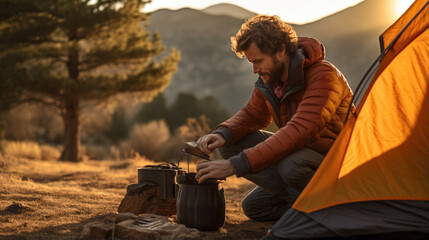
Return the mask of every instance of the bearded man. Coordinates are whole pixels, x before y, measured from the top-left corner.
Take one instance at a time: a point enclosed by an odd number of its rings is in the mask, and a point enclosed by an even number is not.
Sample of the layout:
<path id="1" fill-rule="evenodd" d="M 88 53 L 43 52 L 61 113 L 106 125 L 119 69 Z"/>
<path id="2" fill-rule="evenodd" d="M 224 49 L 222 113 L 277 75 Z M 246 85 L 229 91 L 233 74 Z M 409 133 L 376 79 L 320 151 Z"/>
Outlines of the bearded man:
<path id="1" fill-rule="evenodd" d="M 258 185 L 243 200 L 242 205 L 245 215 L 254 220 L 277 220 L 290 207 L 310 180 L 343 127 L 344 120 L 352 97 L 352 93 L 346 79 L 338 69 L 326 60 L 324 47 L 316 38 L 298 37 L 294 29 L 276 16 L 258 15 L 245 22 L 235 36 L 231 38 L 233 51 L 240 57 L 245 57 L 253 66 L 253 73 L 259 75 L 252 95 L 248 103 L 232 117 L 221 124 L 211 133 L 198 139 L 196 146 L 209 155 L 217 147 L 224 159 L 204 162 L 198 164 L 196 178 L 200 183 L 209 178 L 224 178 L 234 174 L 238 177 L 243 177 Z M 279 129 L 274 134 L 264 130 L 273 120 Z"/>

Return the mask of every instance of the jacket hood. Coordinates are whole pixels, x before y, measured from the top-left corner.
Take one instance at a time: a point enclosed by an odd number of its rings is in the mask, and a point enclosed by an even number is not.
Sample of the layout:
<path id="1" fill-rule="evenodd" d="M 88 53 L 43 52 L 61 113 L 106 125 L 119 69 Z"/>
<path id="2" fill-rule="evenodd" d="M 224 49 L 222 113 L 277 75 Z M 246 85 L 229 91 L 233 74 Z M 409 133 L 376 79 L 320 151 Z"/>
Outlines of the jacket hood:
<path id="1" fill-rule="evenodd" d="M 299 37 L 298 42 L 298 48 L 300 48 L 304 50 L 305 58 L 306 56 L 304 64 L 306 66 L 311 65 L 317 61 L 324 60 L 325 58 L 325 49 L 321 42 L 316 39 L 307 37 Z"/>

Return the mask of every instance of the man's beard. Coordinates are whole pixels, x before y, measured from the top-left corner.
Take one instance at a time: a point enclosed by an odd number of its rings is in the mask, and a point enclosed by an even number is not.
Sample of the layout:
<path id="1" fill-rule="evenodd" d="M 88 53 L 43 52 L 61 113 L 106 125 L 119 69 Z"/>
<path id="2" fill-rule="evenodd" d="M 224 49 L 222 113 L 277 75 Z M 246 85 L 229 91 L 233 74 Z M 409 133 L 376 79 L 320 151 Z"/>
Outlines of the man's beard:
<path id="1" fill-rule="evenodd" d="M 264 83 L 269 86 L 274 88 L 277 84 L 278 84 L 282 85 L 281 80 L 280 80 L 285 70 L 285 68 L 284 64 L 279 61 L 274 57 L 272 57 L 274 65 L 273 71 L 270 73 L 264 72 L 258 75 L 263 76 L 267 76 L 268 78 Z"/>

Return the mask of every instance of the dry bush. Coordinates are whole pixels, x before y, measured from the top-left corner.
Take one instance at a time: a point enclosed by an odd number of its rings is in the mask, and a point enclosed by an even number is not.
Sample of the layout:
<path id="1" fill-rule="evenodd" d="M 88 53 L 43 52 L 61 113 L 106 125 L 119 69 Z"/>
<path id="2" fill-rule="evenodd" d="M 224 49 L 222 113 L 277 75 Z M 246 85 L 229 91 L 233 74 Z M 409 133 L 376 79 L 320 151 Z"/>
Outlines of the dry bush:
<path id="1" fill-rule="evenodd" d="M 187 123 L 178 128 L 178 134 L 186 141 L 196 141 L 198 138 L 203 136 L 209 133 L 211 129 L 210 130 L 209 122 L 210 120 L 203 115 L 198 118 L 199 119 L 193 118 L 189 118 L 187 119 Z"/>
<path id="2" fill-rule="evenodd" d="M 169 162 L 173 162 L 177 163 L 182 154 L 183 144 L 188 141 L 195 141 L 200 137 L 210 132 L 210 128 L 208 124 L 208 119 L 203 116 L 199 118 L 188 118 L 187 123 L 176 130 L 173 135 L 170 135 L 167 126 L 163 120 L 150 122 L 148 124 L 136 125 L 133 128 L 128 142 L 121 142 L 120 148 L 121 150 L 121 156 L 124 157 L 124 153 L 132 153 L 133 150 L 155 161 Z"/>
<path id="3" fill-rule="evenodd" d="M 1 152 L 0 154 L 0 169 L 2 169 L 6 168 L 10 166 L 10 161 L 9 161 L 4 157 L 3 156 Z"/>
<path id="4" fill-rule="evenodd" d="M 57 148 L 45 144 L 41 145 L 35 142 L 25 141 L 21 142 L 5 141 L 4 144 L 4 158 L 18 158 L 16 159 L 22 158 L 26 159 L 51 160 L 55 160 L 59 159 L 61 154 L 61 150 Z"/>
<path id="5" fill-rule="evenodd" d="M 6 126 L 5 131 L 5 137 L 8 139 L 20 141 L 34 141 L 39 139 L 43 139 L 51 142 L 58 141 L 63 135 L 63 122 L 59 114 L 57 109 L 38 104 L 22 104 L 22 105 L 15 107 L 6 114 L 5 123 Z"/>
<path id="6" fill-rule="evenodd" d="M 42 145 L 40 146 L 41 152 L 41 159 L 44 160 L 56 160 L 60 158 L 61 154 L 61 150 L 58 149 L 49 145 Z"/>
<path id="7" fill-rule="evenodd" d="M 132 129 L 129 139 L 129 143 L 132 149 L 133 149 L 140 154 L 146 156 L 146 157 L 155 161 L 164 161 L 165 153 L 165 144 L 170 138 L 169 128 L 163 119 L 158 121 L 152 121 L 146 124 L 135 124 Z"/>
<path id="8" fill-rule="evenodd" d="M 123 159 L 127 159 L 134 158 L 136 154 L 134 149 L 131 146 L 128 140 L 124 140 L 119 143 L 120 158 Z"/>
<path id="9" fill-rule="evenodd" d="M 121 156 L 119 148 L 115 146 L 110 146 L 109 151 L 109 159 L 114 160 L 120 160 Z"/>
<path id="10" fill-rule="evenodd" d="M 200 137 L 205 135 L 209 133 L 210 129 L 207 117 L 202 116 L 197 119 L 195 118 L 187 118 L 187 124 L 183 125 L 176 130 L 174 134 L 166 144 L 165 147 L 166 156 L 165 157 L 166 161 L 171 162 L 171 161 L 176 162 L 183 157 L 182 151 L 184 142 L 192 141 L 196 141 Z M 196 161 L 193 157 L 190 161 Z M 183 159 L 180 160 L 183 161 Z"/>
<path id="11" fill-rule="evenodd" d="M 152 121 L 146 124 L 137 124 L 133 126 L 128 139 L 120 142 L 119 147 L 119 158 L 123 159 L 134 158 L 137 153 L 157 162 L 173 162 L 177 163 L 181 155 L 184 142 L 197 140 L 200 137 L 210 132 L 210 128 L 208 123 L 208 119 L 202 116 L 197 119 L 193 118 L 187 119 L 187 123 L 176 130 L 173 135 L 170 135 L 169 129 L 164 120 Z M 110 159 L 118 159 L 118 149 L 115 147 L 110 147 Z"/>
<path id="12" fill-rule="evenodd" d="M 4 145 L 4 155 L 7 157 L 23 158 L 30 159 L 41 159 L 42 153 L 40 146 L 37 143 L 28 141 L 23 141 L 25 142 L 6 142 Z"/>
<path id="13" fill-rule="evenodd" d="M 5 156 L 4 153 L 5 146 L 7 142 L 8 141 L 0 140 L 0 169 L 8 169 L 14 166 L 20 162 L 16 157 Z"/>

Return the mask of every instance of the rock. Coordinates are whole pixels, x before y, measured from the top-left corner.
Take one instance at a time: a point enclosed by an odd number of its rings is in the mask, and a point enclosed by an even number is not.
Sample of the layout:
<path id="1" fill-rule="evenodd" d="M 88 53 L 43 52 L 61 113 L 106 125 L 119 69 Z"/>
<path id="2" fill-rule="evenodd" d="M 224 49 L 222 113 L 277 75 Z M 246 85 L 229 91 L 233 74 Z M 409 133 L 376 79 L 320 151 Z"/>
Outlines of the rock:
<path id="1" fill-rule="evenodd" d="M 13 203 L 4 209 L 4 213 L 7 214 L 16 214 L 23 213 L 29 211 L 34 211 L 31 208 L 23 206 L 21 203 Z"/>
<path id="2" fill-rule="evenodd" d="M 132 219 L 136 219 L 139 217 L 134 214 L 129 212 L 125 212 L 127 213 L 117 213 L 119 214 L 114 213 L 110 213 L 105 215 L 104 219 L 105 219 L 111 222 L 118 223 L 127 220 Z"/>
<path id="3" fill-rule="evenodd" d="M 103 221 L 96 222 L 92 222 L 85 225 L 81 235 L 81 239 L 86 240 L 99 240 L 112 239 L 112 234 L 115 227 L 115 223 L 107 220 L 103 220 Z"/>
<path id="4" fill-rule="evenodd" d="M 165 216 L 158 215 L 149 213 L 144 213 L 146 214 L 142 214 L 137 218 L 141 219 L 158 220 L 164 221 L 167 222 L 169 221 L 169 218 Z"/>
<path id="5" fill-rule="evenodd" d="M 174 224 L 168 221 L 157 219 L 140 217 L 135 220 L 127 220 L 120 223 L 116 225 L 115 232 L 115 239 L 144 240 L 155 240 L 186 239 L 198 239 L 200 235 L 199 231 L 195 229 L 187 228 L 181 224 Z"/>
<path id="6" fill-rule="evenodd" d="M 133 219 L 137 219 L 138 217 L 132 213 L 120 213 L 118 214 L 114 213 L 110 213 L 105 215 L 103 219 L 99 221 L 89 223 L 85 225 L 83 230 L 81 234 L 81 239 L 88 240 L 97 239 L 112 239 L 112 234 L 116 224 L 123 221 Z"/>
<path id="7" fill-rule="evenodd" d="M 120 214 L 109 213 L 101 220 L 89 223 L 85 225 L 81 235 L 81 240 L 108 240 L 113 239 L 117 240 L 148 239 L 153 240 L 182 239 L 188 239 L 186 240 L 196 239 L 200 236 L 199 231 L 195 229 L 186 228 L 184 225 L 171 223 L 167 217 L 153 214 L 144 214 L 137 216 L 131 213 L 118 213 Z"/>
<path id="8" fill-rule="evenodd" d="M 144 213 L 151 213 L 159 215 L 170 216 L 176 214 L 176 198 L 160 198 L 160 191 L 159 187 L 155 185 L 148 182 L 142 182 L 144 183 L 134 184 L 127 187 L 127 193 L 118 208 L 118 212 L 123 213 L 128 212 L 136 214 L 136 215 Z"/>

